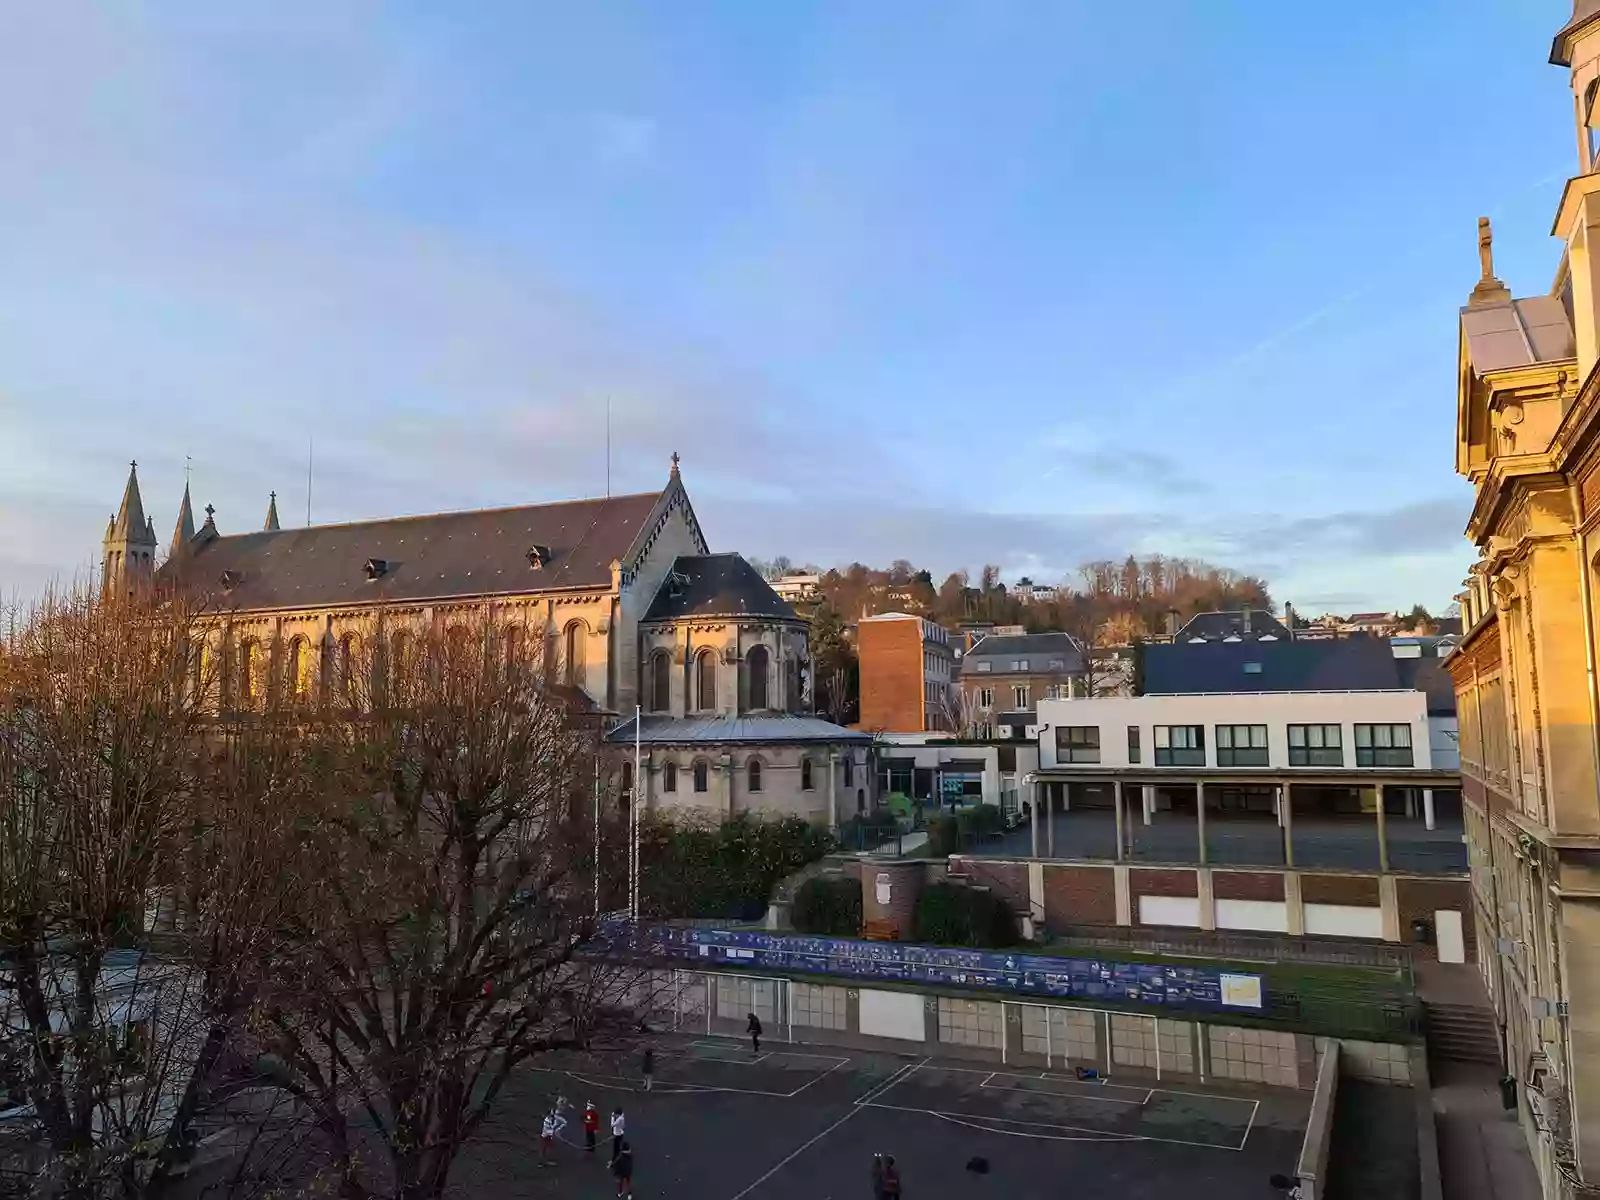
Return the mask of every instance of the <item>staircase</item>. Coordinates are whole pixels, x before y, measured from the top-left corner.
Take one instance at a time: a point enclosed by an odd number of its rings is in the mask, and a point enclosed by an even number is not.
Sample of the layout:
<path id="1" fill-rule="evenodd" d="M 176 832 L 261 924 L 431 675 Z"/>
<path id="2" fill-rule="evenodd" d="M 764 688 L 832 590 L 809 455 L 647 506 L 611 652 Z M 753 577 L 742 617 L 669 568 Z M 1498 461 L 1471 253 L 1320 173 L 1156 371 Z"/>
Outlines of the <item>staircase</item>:
<path id="1" fill-rule="evenodd" d="M 1429 1053 L 1433 1059 L 1489 1064 L 1498 1069 L 1501 1065 L 1499 1033 L 1493 1012 L 1489 1008 L 1468 1003 L 1427 1000 L 1424 1005 L 1426 1040 Z"/>

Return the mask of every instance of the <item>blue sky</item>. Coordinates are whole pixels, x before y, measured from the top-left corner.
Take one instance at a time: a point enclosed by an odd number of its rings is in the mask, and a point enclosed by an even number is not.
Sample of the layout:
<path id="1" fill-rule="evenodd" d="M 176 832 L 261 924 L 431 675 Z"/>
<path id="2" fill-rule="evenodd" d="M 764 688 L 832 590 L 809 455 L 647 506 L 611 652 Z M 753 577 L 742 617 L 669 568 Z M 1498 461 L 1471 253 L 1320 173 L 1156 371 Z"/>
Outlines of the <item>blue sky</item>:
<path id="1" fill-rule="evenodd" d="M 730 3 L 52 3 L 0 9 L 0 572 L 0 596 L 26 595 L 91 563 L 133 457 L 164 545 L 191 456 L 196 505 L 214 503 L 224 532 L 258 528 L 274 487 L 286 520 L 304 520 L 307 441 L 314 433 L 317 522 L 594 494 L 605 488 L 603 404 L 611 398 L 613 488 L 659 487 L 674 449 L 714 547 L 832 564 L 908 557 L 939 572 L 989 563 L 1052 580 L 1103 554 L 1191 554 L 1269 577 L 1275 597 L 1311 611 L 1447 604 L 1472 556 L 1461 534 L 1471 490 L 1452 473 L 1456 312 L 1476 277 L 1475 217 L 1495 218 L 1498 273 L 1521 295 L 1548 289 L 1558 258 L 1548 223 L 1576 153 L 1565 73 L 1544 61 L 1568 9 L 1558 0 L 1371 0 L 1332 6 L 1229 0 Z"/>

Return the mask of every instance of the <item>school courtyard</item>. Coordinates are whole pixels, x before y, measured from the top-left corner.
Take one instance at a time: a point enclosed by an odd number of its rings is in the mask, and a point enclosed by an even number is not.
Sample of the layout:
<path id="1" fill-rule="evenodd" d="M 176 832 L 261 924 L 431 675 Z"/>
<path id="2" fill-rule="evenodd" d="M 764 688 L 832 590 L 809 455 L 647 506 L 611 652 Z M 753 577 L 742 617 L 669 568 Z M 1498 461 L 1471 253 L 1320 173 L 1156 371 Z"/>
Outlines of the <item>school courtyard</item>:
<path id="1" fill-rule="evenodd" d="M 870 1195 L 871 1155 L 892 1153 L 900 1166 L 904 1192 L 915 1200 L 958 1200 L 987 1195 L 1016 1200 L 1223 1196 L 1236 1200 L 1282 1196 L 1268 1184 L 1273 1172 L 1293 1172 L 1310 1103 L 1308 1094 L 1221 1086 L 1163 1088 L 1155 1079 L 1078 1080 L 1072 1073 L 766 1042 L 757 1056 L 747 1042 L 721 1038 L 659 1037 L 654 1089 L 644 1092 L 637 1050 L 624 1057 L 567 1055 L 519 1073 L 452 1177 L 451 1192 L 465 1200 L 505 1197 L 595 1198 L 616 1195 L 607 1167 L 609 1113 L 623 1106 L 635 1158 L 635 1196 L 668 1200 L 859 1200 Z M 567 1102 L 568 1123 L 553 1167 L 538 1164 L 539 1118 L 559 1096 Z M 601 1148 L 592 1157 L 582 1150 L 581 1114 L 591 1100 L 602 1110 Z M 989 1160 L 987 1176 L 966 1170 L 975 1155 Z"/>

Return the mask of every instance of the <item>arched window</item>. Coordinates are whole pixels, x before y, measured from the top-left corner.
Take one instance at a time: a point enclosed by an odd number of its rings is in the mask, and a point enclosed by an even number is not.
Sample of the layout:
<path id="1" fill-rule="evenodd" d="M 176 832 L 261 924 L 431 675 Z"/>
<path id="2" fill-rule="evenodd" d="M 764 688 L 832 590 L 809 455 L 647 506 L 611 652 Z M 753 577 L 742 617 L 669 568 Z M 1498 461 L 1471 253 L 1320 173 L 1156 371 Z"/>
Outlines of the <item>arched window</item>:
<path id="1" fill-rule="evenodd" d="M 298 701 L 305 699 L 309 695 L 310 671 L 310 656 L 307 644 L 304 638 L 296 636 L 290 640 L 287 654 L 285 680 L 291 699 Z"/>
<path id="2" fill-rule="evenodd" d="M 566 626 L 563 662 L 565 683 L 574 687 L 584 687 L 586 682 L 585 655 L 586 630 L 581 621 L 572 621 Z"/>
<path id="3" fill-rule="evenodd" d="M 846 787 L 853 786 L 854 763 L 852 755 L 847 754 L 843 760 L 843 782 Z"/>
<path id="4" fill-rule="evenodd" d="M 659 650 L 651 657 L 650 684 L 650 710 L 658 712 L 671 711 L 671 656 L 666 650 Z"/>
<path id="5" fill-rule="evenodd" d="M 792 713 L 799 712 L 801 705 L 801 684 L 798 661 L 795 657 L 791 656 L 784 659 L 785 695 L 785 706 L 787 711 Z"/>
<path id="6" fill-rule="evenodd" d="M 757 710 L 768 708 L 768 678 L 770 657 L 766 646 L 756 645 L 747 654 L 748 680 L 748 708 Z"/>
<path id="7" fill-rule="evenodd" d="M 693 777 L 693 789 L 695 793 L 702 794 L 708 792 L 708 764 L 703 760 L 698 760 L 693 765 L 692 773 Z"/>
<path id="8" fill-rule="evenodd" d="M 857 804 L 858 814 L 864 814 L 866 807 L 864 789 L 857 789 Z"/>
<path id="9" fill-rule="evenodd" d="M 748 790 L 752 793 L 759 793 L 762 789 L 762 762 L 756 758 L 751 758 L 747 766 Z"/>
<path id="10" fill-rule="evenodd" d="M 245 639 L 239 643 L 236 693 L 240 706 L 249 707 L 259 698 L 259 679 L 260 655 L 258 643 L 252 639 Z"/>
<path id="11" fill-rule="evenodd" d="M 803 758 L 800 765 L 801 781 L 801 788 L 805 791 L 813 790 L 813 768 L 812 761 L 808 758 Z"/>
<path id="12" fill-rule="evenodd" d="M 662 790 L 666 793 L 675 793 L 677 789 L 677 762 L 669 760 L 664 764 Z"/>
<path id="13" fill-rule="evenodd" d="M 340 694 L 345 701 L 353 703 L 357 697 L 356 663 L 359 645 L 356 634 L 345 634 L 338 643 L 337 679 Z"/>
<path id="14" fill-rule="evenodd" d="M 630 760 L 623 760 L 621 771 L 621 790 L 624 795 L 631 795 L 634 785 L 634 763 Z"/>
<path id="15" fill-rule="evenodd" d="M 701 711 L 712 711 L 716 709 L 716 685 L 717 657 L 715 651 L 707 649 L 701 651 L 696 657 L 696 708 Z"/>

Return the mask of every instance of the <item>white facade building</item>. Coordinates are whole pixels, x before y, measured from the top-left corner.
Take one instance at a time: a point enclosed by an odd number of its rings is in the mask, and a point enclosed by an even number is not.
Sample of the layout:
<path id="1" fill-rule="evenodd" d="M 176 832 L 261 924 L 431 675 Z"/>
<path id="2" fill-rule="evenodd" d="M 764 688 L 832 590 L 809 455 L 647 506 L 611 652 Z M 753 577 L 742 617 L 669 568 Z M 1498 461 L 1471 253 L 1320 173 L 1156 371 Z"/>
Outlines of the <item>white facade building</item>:
<path id="1" fill-rule="evenodd" d="M 1457 768 L 1459 760 L 1437 763 L 1425 692 L 1407 689 L 1390 691 L 1245 693 L 1119 697 L 1042 701 L 1038 706 L 1041 767 L 1104 773 L 1107 768 L 1260 770 L 1274 775 L 1303 769 L 1320 776 L 1339 770 L 1427 771 Z M 1092 739 L 1087 733 L 1060 738 L 1059 729 L 1093 731 Z"/>

